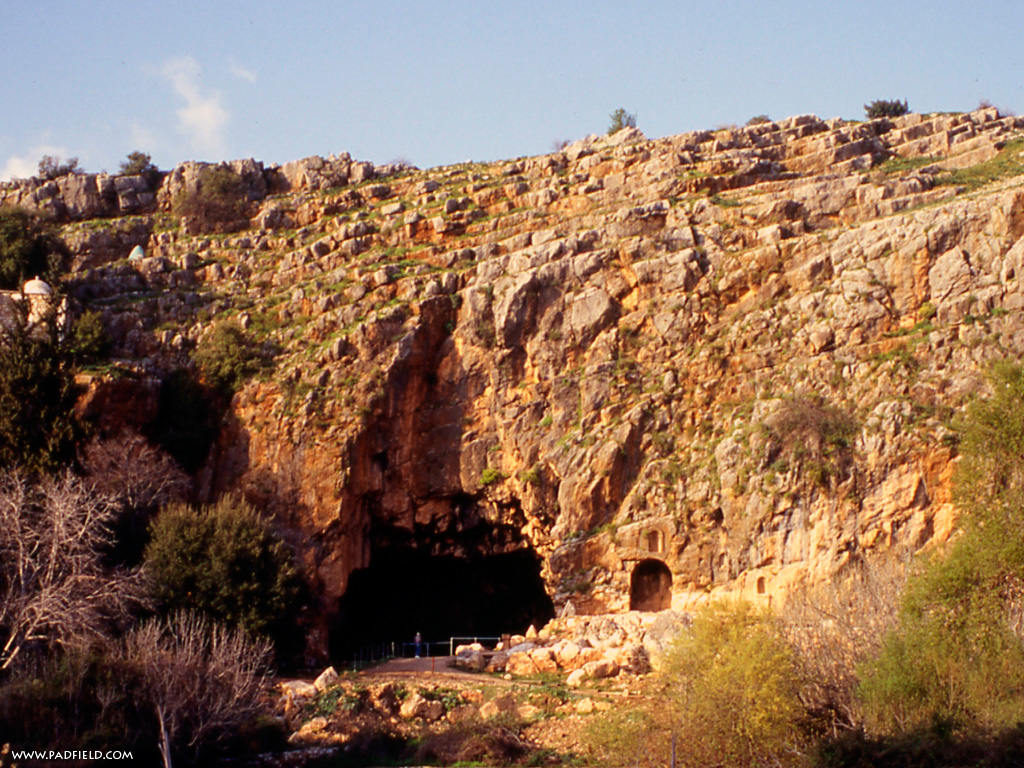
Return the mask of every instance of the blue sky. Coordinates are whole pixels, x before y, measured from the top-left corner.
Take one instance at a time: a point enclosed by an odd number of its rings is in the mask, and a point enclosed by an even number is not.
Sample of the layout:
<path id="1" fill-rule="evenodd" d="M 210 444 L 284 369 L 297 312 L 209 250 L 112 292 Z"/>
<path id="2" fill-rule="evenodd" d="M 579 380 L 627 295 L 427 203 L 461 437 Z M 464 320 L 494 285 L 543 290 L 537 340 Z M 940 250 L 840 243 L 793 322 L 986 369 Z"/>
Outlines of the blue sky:
<path id="1" fill-rule="evenodd" d="M 1010 111 L 1024 111 L 1024 8 L 1019 0 L 814 2 L 799 0 L 645 2 L 471 2 L 467 0 L 330 2 L 54 0 L 47 2 L 0 0 L 4 62 L 0 86 L 0 179 L 33 174 L 41 155 L 77 156 L 86 171 L 115 170 L 130 150 L 144 150 L 165 170 L 184 160 L 218 160 L 252 156 L 269 164 L 344 151 L 380 163 L 404 157 L 422 168 L 467 160 L 490 160 L 549 152 L 554 142 L 606 130 L 609 112 L 620 106 L 637 115 L 639 127 L 651 138 L 734 123 L 764 112 L 775 120 L 796 114 L 861 118 L 865 101 L 905 97 L 915 112 L 973 109 L 982 98 Z"/>

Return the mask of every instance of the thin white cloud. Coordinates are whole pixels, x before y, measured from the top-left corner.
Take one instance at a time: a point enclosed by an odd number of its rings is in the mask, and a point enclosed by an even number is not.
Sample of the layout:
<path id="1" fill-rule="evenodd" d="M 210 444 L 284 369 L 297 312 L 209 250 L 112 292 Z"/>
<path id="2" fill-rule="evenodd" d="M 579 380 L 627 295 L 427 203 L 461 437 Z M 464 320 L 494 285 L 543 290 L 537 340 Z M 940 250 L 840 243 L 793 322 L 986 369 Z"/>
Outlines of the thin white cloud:
<path id="1" fill-rule="evenodd" d="M 130 127 L 130 139 L 133 150 L 152 151 L 156 149 L 160 144 L 159 140 L 153 132 L 144 126 L 137 122 L 133 121 Z"/>
<path id="2" fill-rule="evenodd" d="M 160 72 L 171 84 L 175 93 L 185 101 L 185 105 L 177 111 L 179 130 L 187 136 L 196 149 L 215 155 L 222 155 L 225 144 L 224 131 L 231 116 L 222 105 L 220 94 L 213 92 L 204 92 L 200 87 L 200 65 L 193 57 L 183 57 L 166 61 Z"/>
<path id="3" fill-rule="evenodd" d="M 230 70 L 232 74 L 238 78 L 254 84 L 257 80 L 257 75 L 252 71 L 243 67 L 233 60 L 230 63 Z"/>
<path id="4" fill-rule="evenodd" d="M 65 148 L 47 144 L 38 144 L 28 150 L 27 154 L 10 156 L 0 170 L 0 180 L 24 179 L 34 176 L 38 171 L 39 162 L 44 155 L 49 155 L 67 160 L 67 153 Z"/>

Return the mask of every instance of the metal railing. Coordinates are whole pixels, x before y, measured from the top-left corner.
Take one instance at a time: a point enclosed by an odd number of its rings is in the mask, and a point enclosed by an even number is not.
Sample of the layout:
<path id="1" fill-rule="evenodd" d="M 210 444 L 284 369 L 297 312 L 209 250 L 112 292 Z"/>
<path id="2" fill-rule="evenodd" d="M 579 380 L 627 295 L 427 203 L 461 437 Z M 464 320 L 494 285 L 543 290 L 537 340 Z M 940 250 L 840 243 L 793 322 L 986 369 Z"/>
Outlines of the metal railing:
<path id="1" fill-rule="evenodd" d="M 357 670 L 373 664 L 395 658 L 411 658 L 416 656 L 416 642 L 382 641 L 361 646 L 343 661 Z M 420 646 L 420 656 L 427 657 L 453 656 L 458 645 L 473 643 L 478 643 L 491 648 L 503 638 L 491 636 L 454 636 L 444 641 L 421 641 Z"/>

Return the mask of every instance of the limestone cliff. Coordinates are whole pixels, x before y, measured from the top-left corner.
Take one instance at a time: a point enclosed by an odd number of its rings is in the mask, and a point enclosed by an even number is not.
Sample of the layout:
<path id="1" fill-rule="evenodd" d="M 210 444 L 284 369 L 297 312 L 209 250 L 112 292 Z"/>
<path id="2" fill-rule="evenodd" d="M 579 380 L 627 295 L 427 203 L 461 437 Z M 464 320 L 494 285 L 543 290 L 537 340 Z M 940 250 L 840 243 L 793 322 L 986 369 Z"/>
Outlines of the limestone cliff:
<path id="1" fill-rule="evenodd" d="M 71 288 L 85 306 L 102 307 L 120 358 L 155 376 L 186 360 L 188 351 L 219 317 L 236 316 L 253 335 L 279 345 L 274 371 L 238 392 L 200 477 L 206 495 L 239 488 L 288 525 L 329 612 L 345 593 L 352 576 L 383 552 L 410 551 L 453 558 L 533 552 L 553 607 L 584 613 L 687 605 L 718 589 L 772 596 L 797 579 L 824 580 L 851 559 L 896 547 L 914 550 L 948 535 L 955 516 L 949 485 L 957 446 L 950 419 L 978 387 L 986 360 L 1022 353 L 1024 295 L 1024 120 L 987 110 L 961 115 L 917 115 L 859 123 L 802 116 L 775 123 L 647 140 L 634 129 L 585 139 L 547 156 L 419 170 L 316 157 L 276 169 L 236 162 L 253 199 L 251 229 L 227 237 L 191 236 L 160 212 L 66 227 L 79 259 Z M 187 186 L 193 164 L 171 173 L 152 204 L 169 205 L 171 185 Z M 136 242 L 145 244 L 148 256 L 141 265 L 111 260 Z"/>

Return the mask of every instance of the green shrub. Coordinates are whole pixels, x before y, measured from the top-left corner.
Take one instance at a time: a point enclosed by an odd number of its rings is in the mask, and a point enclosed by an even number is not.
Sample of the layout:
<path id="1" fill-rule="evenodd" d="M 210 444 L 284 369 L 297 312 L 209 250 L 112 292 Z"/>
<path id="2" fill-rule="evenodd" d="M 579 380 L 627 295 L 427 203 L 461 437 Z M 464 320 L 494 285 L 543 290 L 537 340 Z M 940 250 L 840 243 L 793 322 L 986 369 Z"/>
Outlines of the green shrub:
<path id="1" fill-rule="evenodd" d="M 150 154 L 139 151 L 133 151 L 127 155 L 126 160 L 121 162 L 119 173 L 124 176 L 142 176 L 151 188 L 156 186 L 160 179 L 161 173 L 155 164 L 152 163 Z"/>
<path id="2" fill-rule="evenodd" d="M 273 532 L 267 521 L 246 502 L 226 496 L 216 504 L 197 509 L 184 505 L 173 505 L 162 511 L 153 522 L 144 558 L 144 568 L 152 580 L 154 596 L 167 612 L 182 610 L 200 611 L 217 620 L 275 640 L 280 648 L 295 640 L 296 619 L 300 606 L 300 583 L 290 550 Z"/>
<path id="3" fill-rule="evenodd" d="M 172 202 L 172 214 L 192 220 L 199 232 L 227 232 L 234 231 L 245 225 L 245 201 L 246 193 L 244 181 L 228 167 L 206 167 L 200 172 L 197 187 L 183 189 L 177 194 Z"/>
<path id="4" fill-rule="evenodd" d="M 627 127 L 636 128 L 636 117 L 635 113 L 630 113 L 621 107 L 613 111 L 609 117 L 610 122 L 607 132 L 608 135 L 612 135 Z"/>
<path id="5" fill-rule="evenodd" d="M 226 321 L 218 324 L 200 342 L 193 356 L 209 383 L 223 392 L 229 392 L 238 388 L 245 380 L 258 371 L 261 365 L 261 357 L 259 349 L 251 337 L 234 321 Z"/>
<path id="6" fill-rule="evenodd" d="M 793 655 L 771 616 L 744 603 L 712 606 L 697 615 L 690 630 L 684 630 L 666 657 L 663 671 L 650 682 L 644 704 L 613 715 L 613 726 L 599 725 L 594 734 L 599 750 L 604 752 L 608 764 L 631 765 L 644 756 L 655 764 L 667 764 L 673 739 L 681 765 L 724 765 L 733 767 L 794 764 L 802 746 L 801 722 L 804 714 L 798 695 L 798 677 Z"/>
<path id="7" fill-rule="evenodd" d="M 483 486 L 488 486 L 500 482 L 505 479 L 504 473 L 498 469 L 490 467 L 487 467 L 482 470 L 480 481 Z"/>
<path id="8" fill-rule="evenodd" d="M 155 165 L 151 162 L 151 155 L 138 151 L 133 151 L 127 155 L 126 160 L 121 162 L 119 171 L 121 175 L 142 175 L 154 170 L 158 170 Z"/>
<path id="9" fill-rule="evenodd" d="M 747 121 L 746 126 L 751 126 L 763 124 L 771 122 L 770 118 L 765 114 L 760 114 L 752 117 Z"/>
<path id="10" fill-rule="evenodd" d="M 901 610 L 899 627 L 887 637 L 880 655 L 865 668 L 862 689 L 870 724 L 886 733 L 921 727 L 937 719 L 989 729 L 1007 727 L 1024 720 L 1024 643 L 1024 471 L 1024 366 L 1001 362 L 990 373 L 991 394 L 970 404 L 960 424 L 962 458 L 955 475 L 954 497 L 965 514 L 964 531 L 945 552 L 935 555 L 910 581 Z"/>
<path id="11" fill-rule="evenodd" d="M 138 683 L 130 668 L 116 654 L 77 645 L 71 645 L 54 651 L 51 655 L 37 658 L 36 663 L 14 673 L 0 681 L 0 722 L 4 723 L 3 742 L 10 743 L 13 749 L 126 749 L 132 751 L 136 759 L 158 765 L 159 757 L 155 746 L 159 738 L 158 731 L 151 729 L 131 698 Z M 8 766 L 3 757 L 0 752 L 0 765 Z"/>
<path id="12" fill-rule="evenodd" d="M 106 357 L 109 351 L 111 342 L 103 323 L 101 314 L 91 310 L 85 312 L 76 319 L 72 327 L 70 341 L 71 353 L 76 362 L 80 365 L 87 365 L 98 361 Z"/>
<path id="13" fill-rule="evenodd" d="M 77 395 L 71 359 L 59 338 L 55 322 L 52 317 L 30 327 L 22 314 L 16 314 L 12 328 L 0 328 L 0 468 L 20 467 L 31 473 L 51 471 L 73 459 L 77 427 L 73 409 Z"/>
<path id="14" fill-rule="evenodd" d="M 896 117 L 904 115 L 908 113 L 909 109 L 907 101 L 891 100 L 876 100 L 864 106 L 867 119 L 873 119 L 885 117 Z"/>
<path id="15" fill-rule="evenodd" d="M 36 215 L 17 207 L 1 206 L 0 211 L 0 289 L 19 290 L 26 280 L 38 276 L 53 284 L 63 270 L 66 248 L 50 227 Z"/>

